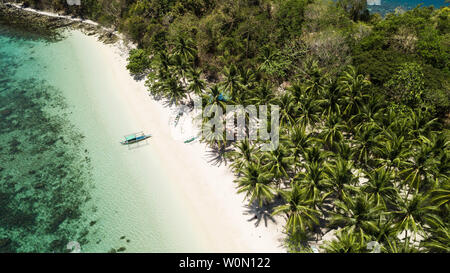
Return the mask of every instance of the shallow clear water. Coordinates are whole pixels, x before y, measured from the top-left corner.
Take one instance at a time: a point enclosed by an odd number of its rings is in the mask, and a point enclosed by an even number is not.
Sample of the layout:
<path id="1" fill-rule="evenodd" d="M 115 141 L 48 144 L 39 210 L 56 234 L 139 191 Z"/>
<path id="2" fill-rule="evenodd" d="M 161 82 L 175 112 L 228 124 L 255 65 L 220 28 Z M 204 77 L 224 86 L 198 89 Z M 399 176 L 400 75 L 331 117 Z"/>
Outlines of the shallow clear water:
<path id="1" fill-rule="evenodd" d="M 169 252 L 206 251 L 201 244 L 202 239 L 187 211 L 182 197 L 167 176 L 167 170 L 158 162 L 158 156 L 150 145 L 134 150 L 128 150 L 119 144 L 120 137 L 135 130 L 130 114 L 121 108 L 123 101 L 118 97 L 114 71 L 108 68 L 107 58 L 98 47 L 94 38 L 85 36 L 79 32 L 66 32 L 64 38 L 56 42 L 50 42 L 26 33 L 22 33 L 0 26 L 0 252 L 67 252 L 67 244 L 73 241 L 79 243 L 83 252 L 127 251 L 132 252 Z"/>
<path id="2" fill-rule="evenodd" d="M 0 252 L 68 252 L 67 243 L 74 241 L 79 243 L 83 252 L 129 251 L 134 252 L 165 252 L 208 251 L 193 219 L 189 219 L 182 197 L 177 191 L 175 184 L 167 178 L 167 168 L 160 166 L 157 153 L 149 146 L 131 152 L 117 144 L 122 135 L 137 130 L 130 121 L 133 117 L 126 113 L 115 111 L 122 103 L 114 91 L 119 87 L 115 86 L 114 73 L 107 69 L 107 63 L 92 41 L 77 31 L 58 41 L 49 41 L 33 34 L 15 30 L 0 25 Z M 378 8 L 391 9 L 407 1 L 384 1 Z M 438 5 L 444 1 L 423 1 L 427 4 Z M 414 7 L 417 2 L 409 1 L 409 7 Z M 146 158 L 138 162 L 136 158 Z"/>
<path id="3" fill-rule="evenodd" d="M 31 36 L 22 36 L 0 25 L 0 182 L 0 238 L 2 242 L 0 252 L 63 252 L 68 241 L 75 240 L 85 244 L 91 221 L 95 221 L 82 212 L 94 208 L 89 202 L 92 183 L 89 158 L 83 146 L 83 135 L 68 120 L 68 107 L 60 91 L 44 80 L 41 73 L 44 68 L 36 61 L 35 50 L 46 45 L 47 41 Z"/>

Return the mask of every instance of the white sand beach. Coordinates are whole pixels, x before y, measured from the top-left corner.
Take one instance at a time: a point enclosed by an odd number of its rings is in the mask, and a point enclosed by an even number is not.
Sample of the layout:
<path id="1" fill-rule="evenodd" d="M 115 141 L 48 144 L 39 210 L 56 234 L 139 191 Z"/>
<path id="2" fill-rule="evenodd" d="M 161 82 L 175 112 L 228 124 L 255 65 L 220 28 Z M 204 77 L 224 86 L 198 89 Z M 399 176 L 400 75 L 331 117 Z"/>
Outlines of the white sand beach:
<path id="1" fill-rule="evenodd" d="M 173 186 L 179 189 L 183 196 L 186 206 L 190 214 L 198 223 L 198 228 L 205 237 L 206 241 L 206 247 L 203 251 L 242 252 L 278 252 L 283 251 L 281 246 L 282 232 L 282 219 L 276 218 L 278 223 L 272 222 L 269 218 L 266 226 L 263 218 L 257 227 L 254 216 L 245 205 L 244 195 L 236 193 L 233 174 L 224 164 L 216 166 L 209 162 L 208 149 L 205 145 L 198 142 L 187 144 L 174 139 L 170 126 L 173 111 L 169 108 L 162 105 L 163 101 L 158 102 L 152 99 L 149 95 L 143 81 L 137 82 L 131 77 L 126 69 L 126 56 L 118 45 L 108 45 L 95 41 L 95 37 L 86 37 L 85 39 L 91 40 L 108 62 L 106 69 L 110 69 L 115 76 L 115 84 L 119 87 L 116 94 L 105 94 L 105 100 L 109 96 L 113 95 L 118 97 L 122 103 L 116 106 L 115 111 L 125 116 L 132 116 L 132 121 L 123 121 L 135 123 L 133 127 L 153 134 L 150 144 L 161 164 L 169 176 Z M 182 126 L 190 126 L 188 122 L 184 122 Z"/>
<path id="2" fill-rule="evenodd" d="M 245 205 L 244 195 L 236 193 L 233 173 L 223 164 L 218 166 L 211 163 L 207 147 L 197 141 L 187 144 L 183 143 L 195 130 L 189 122 L 189 118 L 186 114 L 178 125 L 187 133 L 180 138 L 173 130 L 174 109 L 164 106 L 164 101 L 156 101 L 151 98 L 143 81 L 135 81 L 126 69 L 127 53 L 122 42 L 112 45 L 106 45 L 98 41 L 96 37 L 84 35 L 80 30 L 70 31 L 67 39 L 41 48 L 36 48 L 33 56 L 42 59 L 43 70 L 50 84 L 62 90 L 72 112 L 70 119 L 83 134 L 91 160 L 94 185 L 93 202 L 97 208 L 87 213 L 97 218 L 98 234 L 92 234 L 92 245 L 85 247 L 89 251 L 96 252 L 121 247 L 116 241 L 125 236 L 130 242 L 125 249 L 131 252 L 282 252 L 281 241 L 283 236 L 281 218 L 276 222 L 269 219 L 258 221 Z M 131 147 L 119 145 L 124 135 L 140 131 L 153 134 L 152 138 L 145 143 Z"/>
<path id="3" fill-rule="evenodd" d="M 184 115 L 177 128 L 182 127 L 184 134 L 174 133 L 173 120 L 177 110 L 164 105 L 165 101 L 155 101 L 149 94 L 144 80 L 136 81 L 126 69 L 128 49 L 134 45 L 125 45 L 123 39 L 112 45 L 107 45 L 97 40 L 96 36 L 88 36 L 77 30 L 70 32 L 69 38 L 37 53 L 44 59 L 54 59 L 55 63 L 49 63 L 47 73 L 54 78 L 52 84 L 62 89 L 73 108 L 72 119 L 84 134 L 92 160 L 95 191 L 93 198 L 99 208 L 92 212 L 100 217 L 98 225 L 108 231 L 103 236 L 102 243 L 87 248 L 95 252 L 111 246 L 124 232 L 132 242 L 126 251 L 137 252 L 157 252 L 286 252 L 282 245 L 283 217 L 272 218 L 268 213 L 257 216 L 246 206 L 245 194 L 238 194 L 233 182 L 234 176 L 225 164 L 214 165 L 208 148 L 197 140 L 188 144 L 182 142 L 197 131 L 190 121 L 191 116 Z M 124 134 L 142 131 L 154 135 L 146 144 L 129 149 L 118 144 Z M 26 9 L 46 16 L 63 17 L 54 13 Z M 58 76 L 62 70 L 67 70 L 63 77 Z M 154 239 L 163 234 L 168 237 Z M 67 77 L 69 71 L 72 76 Z"/>

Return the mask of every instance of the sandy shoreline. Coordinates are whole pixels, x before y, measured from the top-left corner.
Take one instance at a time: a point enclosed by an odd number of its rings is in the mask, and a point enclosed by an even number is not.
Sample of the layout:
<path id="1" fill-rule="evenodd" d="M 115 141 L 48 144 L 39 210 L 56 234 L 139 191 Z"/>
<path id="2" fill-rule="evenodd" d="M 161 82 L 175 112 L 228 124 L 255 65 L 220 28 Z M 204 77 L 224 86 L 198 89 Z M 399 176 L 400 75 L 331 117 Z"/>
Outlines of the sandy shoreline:
<path id="1" fill-rule="evenodd" d="M 189 208 L 207 239 L 208 249 L 212 251 L 251 252 L 280 252 L 284 251 L 281 245 L 282 235 L 282 220 L 279 216 L 275 218 L 277 222 L 267 221 L 267 228 L 262 218 L 259 225 L 255 226 L 256 220 L 253 213 L 249 212 L 243 194 L 237 194 L 233 181 L 234 176 L 226 165 L 216 166 L 209 163 L 208 148 L 197 141 L 190 144 L 185 144 L 181 141 L 173 138 L 171 123 L 175 109 L 163 106 L 163 101 L 155 101 L 149 95 L 143 81 L 137 82 L 131 77 L 126 69 L 126 55 L 123 51 L 123 45 L 107 45 L 97 42 L 99 48 L 110 61 L 109 68 L 113 70 L 118 84 L 127 87 L 122 89 L 121 98 L 129 111 L 136 118 L 135 122 L 140 125 L 142 129 L 153 134 L 151 144 L 158 153 L 158 158 L 180 190 L 189 204 Z M 195 131 L 195 128 L 185 128 L 191 126 L 188 121 L 183 124 L 185 131 Z"/>
<path id="2" fill-rule="evenodd" d="M 224 165 L 216 166 L 210 163 L 209 150 L 205 145 L 196 141 L 190 144 L 185 144 L 182 140 L 174 138 L 172 127 L 175 109 L 163 105 L 164 101 L 156 101 L 150 97 L 143 81 L 135 81 L 126 69 L 128 53 L 126 49 L 134 45 L 126 44 L 122 38 L 116 44 L 107 45 L 97 40 L 96 36 L 88 36 L 83 34 L 90 42 L 95 43 L 96 47 L 102 54 L 107 63 L 105 69 L 109 69 L 114 76 L 114 85 L 118 87 L 119 91 L 114 93 L 115 101 L 120 101 L 117 111 L 124 116 L 134 117 L 130 124 L 121 124 L 122 129 L 129 127 L 152 133 L 154 137 L 151 140 L 152 152 L 156 153 L 160 164 L 168 175 L 173 186 L 183 196 L 182 200 L 191 218 L 195 219 L 197 231 L 201 233 L 205 243 L 205 251 L 214 252 L 286 252 L 282 246 L 282 239 L 283 219 L 275 216 L 274 221 L 263 216 L 258 220 L 254 218 L 255 214 L 246 206 L 247 202 L 244 198 L 244 194 L 237 194 L 235 187 L 233 173 Z M 197 130 L 189 122 L 190 117 L 184 116 L 183 129 L 191 134 Z M 64 17 L 52 13 L 25 9 L 31 12 L 35 12 L 45 16 L 59 17 L 76 21 L 81 20 Z M 104 124 L 112 122 L 109 120 L 103 120 Z M 184 227 L 177 227 L 182 232 Z M 89 24 L 97 23 L 82 21 Z"/>

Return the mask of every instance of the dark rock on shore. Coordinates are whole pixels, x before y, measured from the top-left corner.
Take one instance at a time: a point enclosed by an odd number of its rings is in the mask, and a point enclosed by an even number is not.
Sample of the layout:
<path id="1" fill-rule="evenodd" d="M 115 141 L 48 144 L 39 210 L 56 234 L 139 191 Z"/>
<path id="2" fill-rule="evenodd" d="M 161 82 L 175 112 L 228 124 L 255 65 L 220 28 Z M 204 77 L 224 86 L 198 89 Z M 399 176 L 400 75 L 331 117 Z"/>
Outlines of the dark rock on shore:
<path id="1" fill-rule="evenodd" d="M 34 32 L 45 38 L 52 40 L 61 38 L 58 30 L 65 28 L 79 29 L 80 30 L 87 35 L 98 35 L 99 40 L 107 44 L 115 43 L 118 39 L 118 38 L 113 32 L 96 25 L 91 24 L 81 21 L 77 21 L 66 18 L 48 16 L 25 10 L 21 8 L 18 8 L 9 4 L 4 4 L 0 3 L 0 22 L 9 25 L 21 28 L 29 32 Z M 78 19 L 83 20 L 80 18 L 72 17 L 72 19 Z"/>
<path id="2" fill-rule="evenodd" d="M 102 42 L 106 44 L 112 44 L 116 42 L 117 42 L 118 38 L 116 35 L 111 32 L 110 32 L 107 31 L 102 34 L 100 34 L 99 39 Z"/>

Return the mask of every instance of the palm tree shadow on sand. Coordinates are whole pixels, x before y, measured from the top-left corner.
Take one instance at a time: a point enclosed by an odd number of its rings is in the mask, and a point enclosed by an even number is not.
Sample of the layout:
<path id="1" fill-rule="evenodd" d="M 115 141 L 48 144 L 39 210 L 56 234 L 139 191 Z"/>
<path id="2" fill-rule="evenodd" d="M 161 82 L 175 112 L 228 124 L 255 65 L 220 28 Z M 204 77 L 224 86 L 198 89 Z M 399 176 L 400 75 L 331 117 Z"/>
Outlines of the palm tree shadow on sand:
<path id="1" fill-rule="evenodd" d="M 272 215 L 274 208 L 278 206 L 283 204 L 283 200 L 280 198 L 275 198 L 272 202 L 259 206 L 257 202 L 256 201 L 249 205 L 243 206 L 247 210 L 242 214 L 252 216 L 246 221 L 250 222 L 254 222 L 254 224 L 257 228 L 261 223 L 261 221 L 264 221 L 264 224 L 266 228 L 268 226 L 268 222 L 270 221 L 275 224 L 278 222 L 275 219 Z"/>
<path id="2" fill-rule="evenodd" d="M 227 165 L 228 161 L 225 155 L 232 150 L 230 148 L 223 145 L 219 147 L 215 145 L 213 146 L 215 147 L 209 147 L 209 148 L 207 152 L 208 162 L 209 163 L 215 166 L 220 166 L 223 164 Z"/>

